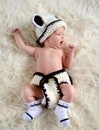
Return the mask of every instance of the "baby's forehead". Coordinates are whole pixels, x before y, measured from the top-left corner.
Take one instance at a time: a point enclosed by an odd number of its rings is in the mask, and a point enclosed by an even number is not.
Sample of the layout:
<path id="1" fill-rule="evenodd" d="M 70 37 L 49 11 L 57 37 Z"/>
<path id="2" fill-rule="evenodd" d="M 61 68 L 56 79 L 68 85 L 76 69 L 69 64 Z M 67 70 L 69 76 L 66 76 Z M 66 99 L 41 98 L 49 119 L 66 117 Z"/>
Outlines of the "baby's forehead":
<path id="1" fill-rule="evenodd" d="M 57 33 L 58 32 L 62 33 L 66 30 L 65 29 L 63 26 L 58 28 L 53 32 Z"/>

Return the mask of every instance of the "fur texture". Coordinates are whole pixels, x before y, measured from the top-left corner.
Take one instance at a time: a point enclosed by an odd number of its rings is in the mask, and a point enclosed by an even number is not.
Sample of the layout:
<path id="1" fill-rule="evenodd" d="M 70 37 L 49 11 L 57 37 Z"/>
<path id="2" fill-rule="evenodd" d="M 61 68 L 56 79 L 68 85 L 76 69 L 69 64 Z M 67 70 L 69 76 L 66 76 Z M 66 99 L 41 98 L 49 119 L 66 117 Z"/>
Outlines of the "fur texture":
<path id="1" fill-rule="evenodd" d="M 99 73 L 99 14 L 99 0 L 15 0 L 0 0 L 0 130 L 60 130 L 99 130 L 99 118 L 98 113 L 99 115 L 99 110 L 98 101 L 99 103 L 98 94 L 98 89 L 99 79 L 98 81 Z M 35 41 L 36 39 L 33 26 L 32 25 L 32 17 L 33 13 L 40 13 L 44 12 L 53 13 L 60 16 L 67 24 L 68 28 L 66 31 L 66 40 L 70 43 L 75 43 L 78 47 L 78 53 L 75 60 L 74 64 L 71 69 L 68 69 L 68 71 L 72 77 L 75 86 L 77 91 L 76 99 L 72 104 L 71 109 L 70 122 L 71 120 L 70 127 L 66 128 L 60 125 L 56 116 L 55 117 L 54 109 L 50 110 L 44 109 L 41 115 L 37 117 L 34 121 L 27 123 L 22 120 L 22 115 L 26 110 L 26 106 L 22 100 L 20 96 L 20 92 L 22 88 L 29 83 L 32 78 L 32 75 L 35 71 L 35 62 L 32 57 L 28 56 L 19 50 L 14 43 L 13 39 L 10 35 L 11 30 L 16 27 L 20 28 L 26 40 L 25 42 L 30 45 L 35 45 Z"/>

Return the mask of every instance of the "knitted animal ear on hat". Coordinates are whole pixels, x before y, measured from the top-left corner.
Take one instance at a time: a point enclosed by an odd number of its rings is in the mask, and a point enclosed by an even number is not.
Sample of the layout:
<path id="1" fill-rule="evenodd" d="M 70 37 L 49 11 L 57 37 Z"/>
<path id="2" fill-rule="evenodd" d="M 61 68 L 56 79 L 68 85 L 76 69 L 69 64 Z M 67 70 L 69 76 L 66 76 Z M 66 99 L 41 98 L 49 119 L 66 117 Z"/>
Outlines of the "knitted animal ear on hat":
<path id="1" fill-rule="evenodd" d="M 44 26 L 44 21 L 42 17 L 38 15 L 34 15 L 32 21 L 32 22 L 35 26 L 39 28 L 43 28 Z"/>
<path id="2" fill-rule="evenodd" d="M 66 23 L 54 15 L 48 14 L 41 14 L 43 15 L 39 14 L 37 14 L 33 15 L 33 17 L 32 22 L 35 27 L 35 30 L 37 38 L 38 38 L 36 42 L 40 44 L 41 45 L 43 45 L 43 43 L 46 39 L 48 37 L 57 29 L 62 26 L 65 28 L 66 28 Z"/>

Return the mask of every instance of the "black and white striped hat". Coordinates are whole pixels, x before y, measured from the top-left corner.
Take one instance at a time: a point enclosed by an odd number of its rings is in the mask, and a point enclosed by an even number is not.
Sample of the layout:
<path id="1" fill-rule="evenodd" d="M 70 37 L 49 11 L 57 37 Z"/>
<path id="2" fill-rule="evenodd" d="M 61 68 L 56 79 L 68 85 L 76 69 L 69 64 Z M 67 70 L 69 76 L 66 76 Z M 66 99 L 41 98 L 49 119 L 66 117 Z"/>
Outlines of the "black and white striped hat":
<path id="1" fill-rule="evenodd" d="M 57 17 L 57 16 L 49 14 L 35 14 L 34 16 L 33 14 L 32 22 L 35 27 L 36 37 L 37 35 L 37 41 L 35 41 L 41 45 L 43 45 L 43 43 L 46 39 L 48 37 L 57 29 L 62 26 L 65 28 L 66 28 L 66 23 Z"/>

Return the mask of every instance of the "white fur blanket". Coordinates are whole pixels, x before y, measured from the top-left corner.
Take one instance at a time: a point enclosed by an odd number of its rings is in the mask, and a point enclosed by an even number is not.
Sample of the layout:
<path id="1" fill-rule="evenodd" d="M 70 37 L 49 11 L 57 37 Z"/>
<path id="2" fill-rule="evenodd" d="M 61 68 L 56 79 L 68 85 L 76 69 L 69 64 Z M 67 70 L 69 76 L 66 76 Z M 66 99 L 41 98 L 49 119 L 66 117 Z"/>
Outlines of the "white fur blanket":
<path id="1" fill-rule="evenodd" d="M 99 16 L 99 0 L 0 0 L 0 130 L 98 130 L 99 128 L 99 106 L 98 91 L 99 79 L 98 81 L 99 75 Z M 79 51 L 76 57 L 74 64 L 70 70 L 68 70 L 73 79 L 75 87 L 77 92 L 75 100 L 72 104 L 70 117 L 71 123 L 69 127 L 65 128 L 59 124 L 58 120 L 54 113 L 54 109 L 50 110 L 44 109 L 41 115 L 39 115 L 36 119 L 31 122 L 25 122 L 21 119 L 23 111 L 26 111 L 26 106 L 22 100 L 20 96 L 20 92 L 22 88 L 29 83 L 35 70 L 35 63 L 33 58 L 28 56 L 22 52 L 15 46 L 13 38 L 10 36 L 10 32 L 13 28 L 18 27 L 22 32 L 27 42 L 34 44 L 36 39 L 33 27 L 31 21 L 33 13 L 42 13 L 44 12 L 53 13 L 61 17 L 67 23 L 68 29 L 66 32 L 66 38 L 68 42 L 71 42 L 77 45 L 79 49 Z"/>

